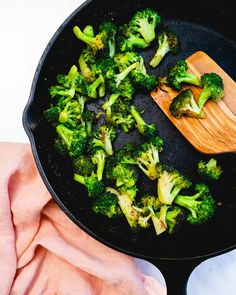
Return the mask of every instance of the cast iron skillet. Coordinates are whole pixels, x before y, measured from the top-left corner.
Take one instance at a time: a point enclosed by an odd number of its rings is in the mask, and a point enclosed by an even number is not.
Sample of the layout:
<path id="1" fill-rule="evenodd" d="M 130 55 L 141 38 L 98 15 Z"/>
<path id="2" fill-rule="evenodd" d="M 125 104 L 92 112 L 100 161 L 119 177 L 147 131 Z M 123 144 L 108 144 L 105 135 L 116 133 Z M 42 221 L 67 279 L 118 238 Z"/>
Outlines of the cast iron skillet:
<path id="1" fill-rule="evenodd" d="M 124 253 L 148 260 L 156 265 L 163 273 L 167 281 L 168 294 L 181 294 L 185 289 L 187 279 L 194 267 L 205 259 L 234 249 L 236 245 L 236 198 L 235 179 L 236 157 L 232 154 L 220 155 L 216 157 L 224 170 L 224 174 L 220 181 L 210 185 L 217 200 L 224 205 L 218 207 L 216 216 L 208 223 L 203 226 L 191 227 L 185 226 L 175 235 L 163 235 L 156 237 L 153 230 L 131 232 L 125 220 L 117 221 L 109 220 L 92 213 L 85 189 L 73 181 L 71 163 L 63 160 L 54 153 L 53 148 L 54 129 L 44 120 L 42 114 L 44 109 L 49 106 L 51 99 L 48 93 L 48 88 L 55 83 L 55 78 L 58 73 L 66 73 L 72 64 L 76 63 L 83 44 L 74 35 L 72 31 L 73 26 L 77 24 L 83 27 L 88 24 L 92 24 L 95 28 L 103 20 L 112 20 L 119 24 L 128 21 L 135 11 L 146 7 L 157 9 L 165 22 L 179 35 L 182 46 L 180 53 L 168 56 L 154 73 L 161 76 L 165 74 L 168 67 L 180 58 L 185 58 L 198 50 L 203 50 L 211 56 L 232 78 L 236 79 L 235 67 L 236 63 L 236 31 L 231 29 L 231 17 L 234 10 L 224 0 L 224 7 L 212 6 L 209 1 L 198 2 L 198 8 L 195 1 L 175 1 L 165 0 L 153 1 L 131 0 L 109 1 L 89 0 L 76 10 L 59 28 L 47 46 L 39 63 L 35 74 L 29 99 L 23 114 L 23 124 L 30 141 L 37 166 L 44 182 L 55 200 L 64 212 L 80 227 L 94 238 L 108 246 Z M 199 181 L 196 171 L 196 163 L 201 159 L 206 159 L 210 157 L 199 153 L 189 144 L 168 120 L 149 95 L 140 95 L 135 98 L 134 103 L 140 108 L 145 108 L 144 118 L 149 122 L 155 122 L 158 127 L 158 134 L 166 140 L 165 150 L 161 155 L 161 160 L 171 164 L 190 177 L 194 184 Z M 118 148 L 128 140 L 140 143 L 140 137 L 135 131 L 128 135 L 120 133 L 114 147 Z M 139 184 L 140 192 L 155 193 L 155 184 L 151 184 L 144 176 Z M 143 53 L 144 58 L 149 60 L 155 49 L 154 45 Z M 91 109 L 98 106 L 91 105 Z"/>

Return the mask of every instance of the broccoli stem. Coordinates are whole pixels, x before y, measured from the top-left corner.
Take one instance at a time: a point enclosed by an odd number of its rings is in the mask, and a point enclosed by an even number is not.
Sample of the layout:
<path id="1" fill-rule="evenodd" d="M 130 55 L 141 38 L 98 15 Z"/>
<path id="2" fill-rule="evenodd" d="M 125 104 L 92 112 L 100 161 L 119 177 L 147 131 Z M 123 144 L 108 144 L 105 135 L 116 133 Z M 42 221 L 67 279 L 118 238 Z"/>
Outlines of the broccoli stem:
<path id="1" fill-rule="evenodd" d="M 88 96 L 92 98 L 97 98 L 97 89 L 103 82 L 104 84 L 104 78 L 100 75 L 93 83 L 88 86 Z"/>
<path id="2" fill-rule="evenodd" d="M 93 75 L 91 70 L 85 61 L 84 58 L 83 54 L 81 54 L 78 61 L 80 69 L 82 76 L 83 76 L 88 80 L 90 80 Z"/>
<path id="3" fill-rule="evenodd" d="M 150 66 L 154 68 L 158 66 L 158 65 L 162 60 L 167 53 L 169 52 L 168 39 L 166 35 L 164 35 L 164 39 L 162 44 L 159 44 L 159 46 L 154 56 L 151 60 L 149 64 L 150 64 Z"/>
<path id="4" fill-rule="evenodd" d="M 74 180 L 80 183 L 85 185 L 85 178 L 82 176 L 78 174 L 74 173 Z"/>
<path id="5" fill-rule="evenodd" d="M 126 134 L 129 130 L 126 124 L 122 123 L 121 126 L 122 129 Z"/>
<path id="6" fill-rule="evenodd" d="M 114 104 L 115 104 L 120 95 L 121 94 L 117 93 L 115 94 L 111 94 L 111 95 L 105 103 L 103 103 L 102 108 L 104 110 L 106 110 Z"/>
<path id="7" fill-rule="evenodd" d="M 131 113 L 135 120 L 137 124 L 137 128 L 140 133 L 143 134 L 144 132 L 144 126 L 146 126 L 146 123 L 141 116 L 134 106 L 131 106 Z"/>
<path id="8" fill-rule="evenodd" d="M 63 125 L 58 125 L 56 128 L 56 132 L 57 132 L 62 141 L 67 147 L 69 150 L 73 137 L 73 131 L 69 129 Z"/>
<path id="9" fill-rule="evenodd" d="M 204 87 L 201 92 L 198 99 L 198 105 L 200 109 L 202 109 L 204 105 L 210 97 L 211 95 L 211 91 L 208 87 Z"/>
<path id="10" fill-rule="evenodd" d="M 93 37 L 89 36 L 83 32 L 81 30 L 78 26 L 74 26 L 73 31 L 77 38 L 84 42 L 90 46 L 94 46 L 94 44 L 96 44 L 98 48 L 98 49 L 102 49 L 103 47 L 103 45 L 101 41 L 99 44 L 98 40 L 99 41 L 96 37 Z"/>
<path id="11" fill-rule="evenodd" d="M 191 213 L 194 218 L 198 217 L 197 216 L 196 213 L 196 209 L 197 205 L 201 203 L 201 201 L 196 201 L 196 199 L 198 199 L 201 194 L 201 191 L 193 196 L 187 196 L 179 195 L 175 198 L 174 202 L 180 206 L 181 206 L 188 209 Z"/>
<path id="12" fill-rule="evenodd" d="M 91 25 L 87 25 L 87 27 L 86 25 L 83 31 L 83 33 L 90 37 L 94 37 L 94 30 L 92 26 Z"/>
<path id="13" fill-rule="evenodd" d="M 186 73 L 185 77 L 181 77 L 181 82 L 184 83 L 188 83 L 199 87 L 201 86 L 201 82 L 200 78 L 199 78 L 195 75 L 191 73 Z"/>
<path id="14" fill-rule="evenodd" d="M 116 81 L 118 87 L 122 81 L 127 77 L 132 70 L 136 68 L 139 64 L 140 63 L 136 62 L 134 63 L 129 66 L 124 70 L 120 73 L 115 76 L 115 79 Z"/>

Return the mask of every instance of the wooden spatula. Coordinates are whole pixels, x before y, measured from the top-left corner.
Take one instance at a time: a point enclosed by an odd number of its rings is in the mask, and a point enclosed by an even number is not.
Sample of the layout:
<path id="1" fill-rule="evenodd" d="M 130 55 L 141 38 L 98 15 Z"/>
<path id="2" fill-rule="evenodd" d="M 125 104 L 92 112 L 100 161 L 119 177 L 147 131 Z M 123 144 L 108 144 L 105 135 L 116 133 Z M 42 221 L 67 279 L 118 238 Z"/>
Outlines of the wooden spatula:
<path id="1" fill-rule="evenodd" d="M 232 78 L 212 59 L 206 54 L 206 53 L 199 51 L 187 58 L 187 62 L 190 70 L 188 71 L 200 76 L 206 73 L 214 72 L 220 75 L 224 82 L 225 92 L 224 98 L 218 102 L 208 101 L 203 108 L 206 118 L 202 119 L 198 119 L 184 116 L 178 120 L 169 113 L 169 106 L 172 100 L 178 93 L 171 88 L 166 86 L 162 87 L 162 90 L 159 88 L 151 93 L 151 96 L 166 115 L 192 145 L 200 152 L 208 154 L 217 154 L 229 152 L 236 152 L 236 84 Z M 201 89 L 194 86 L 191 87 L 187 86 L 187 88 L 192 88 L 196 101 Z"/>

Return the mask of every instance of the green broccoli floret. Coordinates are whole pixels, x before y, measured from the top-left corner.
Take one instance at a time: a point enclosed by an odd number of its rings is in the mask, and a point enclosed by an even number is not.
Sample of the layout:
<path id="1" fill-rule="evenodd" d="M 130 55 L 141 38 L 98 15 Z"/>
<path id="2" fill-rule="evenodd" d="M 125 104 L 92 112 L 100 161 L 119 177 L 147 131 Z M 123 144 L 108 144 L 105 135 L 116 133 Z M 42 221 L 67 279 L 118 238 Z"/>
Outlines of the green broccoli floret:
<path id="1" fill-rule="evenodd" d="M 171 205 L 176 197 L 182 189 L 188 188 L 191 186 L 191 182 L 177 170 L 166 167 L 162 166 L 164 165 L 159 165 L 159 167 L 157 166 L 158 179 L 157 186 L 157 194 L 159 199 L 162 204 Z"/>
<path id="2" fill-rule="evenodd" d="M 74 172 L 83 176 L 89 176 L 92 174 L 96 171 L 96 166 L 92 161 L 91 156 L 85 155 L 84 154 L 76 158 L 75 159 L 73 162 Z"/>
<path id="3" fill-rule="evenodd" d="M 116 103 L 112 105 L 112 107 L 107 108 L 106 113 L 105 119 L 107 124 L 110 124 L 118 128 L 118 127 L 122 126 L 121 127 L 125 133 L 129 132 L 134 126 L 135 122 L 133 117 L 130 112 L 130 108 L 129 104 L 125 103 L 122 101 L 117 101 Z"/>
<path id="4" fill-rule="evenodd" d="M 178 119 L 185 115 L 186 116 L 197 118 L 205 118 L 205 114 L 203 112 L 198 106 L 195 100 L 193 95 L 193 91 L 190 89 L 185 89 L 176 96 L 172 101 L 169 107 L 170 112 L 174 117 Z"/>
<path id="5" fill-rule="evenodd" d="M 170 70 L 168 74 L 168 84 L 173 88 L 178 91 L 180 91 L 182 87 L 182 84 L 185 83 L 201 87 L 201 79 L 197 76 L 194 74 L 187 72 L 188 68 L 188 66 L 186 60 L 179 60 Z"/>
<path id="6" fill-rule="evenodd" d="M 138 213 L 134 208 L 134 203 L 137 191 L 137 190 L 136 186 L 130 187 L 122 186 L 118 189 L 115 189 L 111 187 L 106 187 L 106 191 L 113 194 L 117 196 L 118 200 L 118 203 L 125 217 L 131 228 L 137 228 L 138 222 Z"/>
<path id="7" fill-rule="evenodd" d="M 176 232 L 179 228 L 183 221 L 185 220 L 186 216 L 184 209 L 178 206 L 170 206 L 166 214 L 166 221 L 168 229 L 168 233 L 171 234 Z"/>
<path id="8" fill-rule="evenodd" d="M 171 52 L 175 53 L 178 52 L 180 46 L 180 42 L 178 36 L 174 33 L 170 31 L 166 30 L 165 30 L 158 35 L 158 46 L 157 50 L 155 54 L 151 60 L 149 64 L 150 64 L 150 66 L 154 68 L 158 66 L 159 64 L 163 59 L 166 55 L 167 53 Z"/>
<path id="9" fill-rule="evenodd" d="M 215 201 L 213 197 L 211 196 L 210 192 L 209 187 L 204 184 L 197 184 L 195 189 L 197 194 L 190 196 L 183 195 L 179 195 L 174 199 L 174 203 L 189 210 L 191 212 L 190 213 L 187 217 L 187 221 L 192 224 L 201 224 L 207 221 L 214 215 L 216 207 Z"/>
<path id="10" fill-rule="evenodd" d="M 119 186 L 125 185 L 126 187 L 130 187 L 134 186 L 138 179 L 138 175 L 136 171 L 129 165 L 120 163 L 118 163 L 108 169 L 107 168 L 106 175 L 107 179 L 112 180 L 114 180 L 116 183 L 116 187 L 121 187 Z"/>
<path id="11" fill-rule="evenodd" d="M 55 138 L 53 147 L 55 152 L 59 155 L 63 157 L 64 158 L 68 157 L 68 150 L 66 146 L 64 145 L 66 144 L 63 144 L 60 138 Z"/>
<path id="12" fill-rule="evenodd" d="M 106 111 L 107 109 L 112 107 L 112 105 L 116 103 L 116 102 L 120 96 L 120 93 L 114 93 L 116 94 L 111 94 L 107 100 L 102 104 L 101 108 Z"/>
<path id="13" fill-rule="evenodd" d="M 155 180 L 158 176 L 158 174 L 156 168 L 157 163 L 159 163 L 159 154 L 162 150 L 163 152 L 164 140 L 157 136 L 146 142 L 137 147 L 137 149 L 135 153 L 135 159 L 139 167 L 146 175 L 148 177 L 152 180 Z"/>
<path id="14" fill-rule="evenodd" d="M 79 183 L 84 185 L 87 189 L 89 197 L 96 198 L 103 194 L 105 190 L 105 187 L 103 182 L 98 180 L 97 175 L 94 173 L 89 176 L 83 176 L 79 174 L 75 173 L 74 174 L 74 180 Z"/>
<path id="15" fill-rule="evenodd" d="M 56 126 L 56 131 L 62 144 L 63 145 L 67 148 L 68 154 L 71 158 L 75 158 L 79 156 L 84 152 L 87 141 L 87 134 L 85 129 L 83 125 L 79 125 L 77 129 L 70 129 L 65 126 L 66 125 L 60 124 Z"/>
<path id="16" fill-rule="evenodd" d="M 45 119 L 49 122 L 58 122 L 59 114 L 60 116 L 61 109 L 60 107 L 56 105 L 56 106 L 51 105 L 48 109 L 44 110 L 43 115 Z"/>
<path id="17" fill-rule="evenodd" d="M 97 130 L 92 138 L 90 142 L 90 148 L 93 149 L 99 147 L 103 148 L 107 154 L 108 155 L 113 155 L 114 152 L 113 151 L 112 143 L 113 141 L 116 137 L 116 131 L 114 127 L 112 126 L 101 125 Z"/>
<path id="18" fill-rule="evenodd" d="M 98 197 L 93 204 L 92 208 L 95 213 L 104 215 L 109 218 L 119 217 L 123 215 L 123 214 L 118 203 L 118 199 L 117 196 L 111 193 L 107 192 L 105 192 L 105 193 Z"/>
<path id="19" fill-rule="evenodd" d="M 99 32 L 102 32 L 105 36 L 106 34 L 105 43 L 105 50 L 103 50 L 103 55 L 113 58 L 116 52 L 116 41 L 115 39 L 117 31 L 117 27 L 113 22 L 107 21 L 105 21 L 101 23 L 99 27 Z"/>
<path id="20" fill-rule="evenodd" d="M 118 53 L 114 56 L 114 60 L 115 64 L 118 68 L 120 72 L 122 71 L 131 65 L 136 62 L 140 62 L 141 55 L 139 53 L 132 51 L 128 52 L 128 51 L 126 52 Z"/>
<path id="21" fill-rule="evenodd" d="M 149 8 L 145 8 L 147 9 L 141 10 L 136 12 L 130 21 L 129 24 L 132 30 L 133 31 L 139 33 L 144 39 L 147 44 L 149 44 L 154 40 L 156 36 L 156 31 L 155 33 L 156 28 L 161 22 L 161 18 L 157 11 L 154 10 Z"/>
<path id="22" fill-rule="evenodd" d="M 52 98 L 57 97 L 65 97 L 72 98 L 75 96 L 76 86 L 76 82 L 78 78 L 80 75 L 78 71 L 78 69 L 74 64 L 70 69 L 68 74 L 67 75 L 61 74 L 57 75 L 57 80 L 60 85 L 52 86 L 50 87 L 49 91 Z"/>
<path id="23" fill-rule="evenodd" d="M 136 159 L 134 158 L 135 148 L 136 148 L 134 144 L 132 143 L 126 143 L 121 149 L 117 150 L 115 154 L 115 158 L 118 163 L 125 164 L 131 164 L 136 165 L 137 163 Z"/>
<path id="24" fill-rule="evenodd" d="M 95 165 L 96 163 L 97 168 L 96 172 L 98 180 L 102 180 L 103 178 L 103 173 L 106 161 L 107 155 L 103 148 L 97 148 L 96 149 L 92 151 L 92 161 Z"/>
<path id="25" fill-rule="evenodd" d="M 121 25 L 118 29 L 118 32 L 116 38 L 116 40 L 118 51 L 123 52 L 131 51 L 137 48 L 143 49 L 149 46 L 149 45 L 143 38 L 140 34 L 134 31 L 132 27 L 128 24 L 123 24 L 125 25 Z"/>
<path id="26" fill-rule="evenodd" d="M 130 109 L 130 111 L 136 122 L 136 127 L 138 130 L 138 132 L 148 139 L 153 137 L 156 136 L 157 132 L 157 128 L 155 124 L 151 123 L 152 124 L 147 124 L 143 119 L 135 106 L 132 105 Z"/>
<path id="27" fill-rule="evenodd" d="M 59 117 L 58 119 L 59 123 L 65 124 L 74 128 L 75 127 L 79 124 L 81 123 L 81 119 L 84 108 L 84 99 L 82 104 L 81 104 L 77 101 L 69 101 L 66 105 L 64 109 L 60 112 Z"/>
<path id="28" fill-rule="evenodd" d="M 217 74 L 215 73 L 205 73 L 201 78 L 201 82 L 203 86 L 203 88 L 200 93 L 198 99 L 198 105 L 200 109 L 202 109 L 206 102 L 210 99 L 212 99 L 214 101 L 218 101 L 223 98 L 224 94 L 224 86 L 222 78 Z"/>
<path id="29" fill-rule="evenodd" d="M 89 82 L 93 82 L 95 79 L 97 74 L 93 67 L 94 67 L 95 61 L 96 59 L 93 52 L 90 47 L 86 47 L 82 52 L 79 57 L 78 64 L 79 62 L 80 71 L 83 77 Z"/>
<path id="30" fill-rule="evenodd" d="M 210 180 L 218 180 L 223 172 L 223 171 L 220 165 L 218 165 L 217 160 L 213 158 L 209 158 L 211 159 L 207 162 L 201 160 L 197 165 L 197 170 L 200 175 L 203 179 Z"/>
<path id="31" fill-rule="evenodd" d="M 83 112 L 82 117 L 82 124 L 85 126 L 86 130 L 88 136 L 92 136 L 93 128 L 93 122 L 94 124 L 97 120 L 97 114 L 93 111 L 87 110 Z"/>

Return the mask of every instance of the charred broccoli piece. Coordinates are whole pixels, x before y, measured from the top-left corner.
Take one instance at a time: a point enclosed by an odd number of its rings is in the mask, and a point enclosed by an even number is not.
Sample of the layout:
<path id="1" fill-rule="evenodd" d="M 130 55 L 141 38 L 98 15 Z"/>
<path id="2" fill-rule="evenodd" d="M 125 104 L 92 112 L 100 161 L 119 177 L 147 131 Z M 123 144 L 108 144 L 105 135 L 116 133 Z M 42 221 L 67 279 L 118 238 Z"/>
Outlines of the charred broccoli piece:
<path id="1" fill-rule="evenodd" d="M 219 179 L 223 172 L 223 171 L 220 165 L 218 165 L 217 160 L 213 158 L 209 158 L 211 159 L 207 162 L 200 160 L 197 165 L 197 170 L 199 174 L 203 179 L 210 180 L 217 180 Z"/>
<path id="2" fill-rule="evenodd" d="M 156 167 L 157 163 L 159 163 L 159 153 L 164 150 L 163 149 L 164 143 L 163 139 L 157 136 L 150 140 L 145 142 L 137 147 L 137 149 L 135 153 L 135 159 L 139 167 L 146 175 L 149 179 L 153 180 L 157 179 L 158 175 L 158 173 Z"/>
<path id="3" fill-rule="evenodd" d="M 190 211 L 189 215 L 187 217 L 187 221 L 192 224 L 201 224 L 208 221 L 215 213 L 216 205 L 214 198 L 212 197 L 210 192 L 209 187 L 204 184 L 200 183 L 202 184 L 197 184 L 195 188 L 196 192 L 194 195 L 190 196 L 183 195 L 179 195 L 174 199 L 174 203 L 180 206 L 185 208 Z"/>
<path id="4" fill-rule="evenodd" d="M 137 11 L 131 19 L 129 23 L 130 26 L 132 31 L 137 33 L 141 35 L 144 39 L 147 44 L 149 44 L 155 39 L 156 35 L 156 28 L 161 22 L 161 18 L 157 11 L 154 10 L 149 8 L 148 8 L 141 10 Z"/>
<path id="5" fill-rule="evenodd" d="M 87 190 L 89 197 L 96 198 L 103 194 L 105 191 L 105 186 L 103 182 L 98 180 L 97 175 L 94 173 L 93 173 L 89 176 L 83 176 L 79 174 L 75 173 L 74 174 L 74 180 L 79 183 L 84 185 L 87 189 Z"/>
<path id="6" fill-rule="evenodd" d="M 132 105 L 130 109 L 130 111 L 136 122 L 136 127 L 138 130 L 138 132 L 148 139 L 156 136 L 157 132 L 157 130 L 156 125 L 152 123 L 153 124 L 148 124 L 144 121 L 142 117 L 135 106 Z"/>
<path id="7" fill-rule="evenodd" d="M 131 228 L 137 228 L 138 224 L 138 213 L 133 206 L 134 204 L 135 199 L 137 191 L 137 187 L 136 186 L 130 187 L 122 186 L 118 189 L 115 189 L 111 187 L 106 187 L 106 191 L 113 194 L 117 196 L 118 200 L 118 203 L 121 209 L 121 210 L 125 217 Z"/>
<path id="8" fill-rule="evenodd" d="M 99 147 L 103 148 L 107 154 L 108 155 L 113 155 L 114 152 L 113 151 L 112 143 L 113 141 L 116 137 L 116 131 L 114 127 L 112 126 L 101 125 L 96 131 L 90 142 L 90 148 L 93 149 Z"/>
<path id="9" fill-rule="evenodd" d="M 150 66 L 154 68 L 158 66 L 159 64 L 163 59 L 165 57 L 167 53 L 171 52 L 175 53 L 178 52 L 180 46 L 180 42 L 178 37 L 175 33 L 168 30 L 165 30 L 158 35 L 158 46 L 157 50 L 155 54 L 151 60 L 149 64 L 150 64 Z"/>
<path id="10" fill-rule="evenodd" d="M 169 107 L 170 112 L 174 117 L 178 119 L 185 115 L 186 116 L 197 118 L 205 118 L 205 114 L 203 112 L 198 106 L 198 105 L 195 100 L 193 95 L 193 91 L 190 89 L 185 89 L 176 96 L 172 101 Z"/>
<path id="11" fill-rule="evenodd" d="M 167 79 L 168 79 L 168 84 L 174 89 L 178 91 L 180 91 L 183 83 L 194 85 L 200 87 L 201 87 L 201 79 L 197 76 L 194 74 L 187 72 L 188 68 L 188 66 L 186 60 L 179 60 L 169 71 Z"/>
<path id="12" fill-rule="evenodd" d="M 171 205 L 181 190 L 184 189 L 188 188 L 191 186 L 191 182 L 183 175 L 178 171 L 177 170 L 172 168 L 166 167 L 164 165 L 160 165 L 158 166 L 157 167 L 158 178 L 157 187 L 157 194 L 159 199 L 162 204 Z"/>
<path id="13" fill-rule="evenodd" d="M 89 176 L 92 174 L 96 171 L 96 166 L 92 161 L 91 156 L 89 156 L 84 154 L 80 156 L 79 157 L 75 158 L 73 162 L 74 172 L 83 176 Z"/>
<path id="14" fill-rule="evenodd" d="M 178 206 L 170 206 L 166 214 L 166 221 L 168 229 L 168 233 L 171 234 L 177 232 L 179 228 L 185 220 L 186 218 L 186 214 L 183 208 L 182 208 Z"/>
<path id="15" fill-rule="evenodd" d="M 75 158 L 81 155 L 84 151 L 86 146 L 87 140 L 87 134 L 85 129 L 83 125 L 79 125 L 77 129 L 70 129 L 65 126 L 66 125 L 60 124 L 56 126 L 56 131 L 58 135 L 58 137 L 57 141 L 60 141 L 63 146 L 67 149 L 68 154 L 71 158 Z"/>
<path id="16" fill-rule="evenodd" d="M 105 192 L 97 198 L 93 204 L 92 209 L 96 214 L 101 214 L 109 218 L 114 218 L 119 217 L 123 215 L 119 205 L 117 196 L 109 192 Z"/>
<path id="17" fill-rule="evenodd" d="M 222 78 L 217 74 L 215 73 L 205 73 L 201 78 L 201 82 L 203 86 L 203 88 L 200 93 L 198 99 L 198 105 L 200 109 L 202 109 L 206 102 L 210 99 L 212 99 L 214 101 L 218 101 L 223 98 L 224 94 L 224 86 Z"/>

